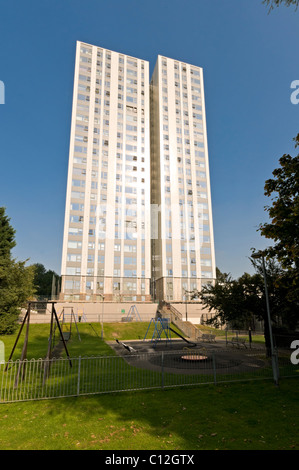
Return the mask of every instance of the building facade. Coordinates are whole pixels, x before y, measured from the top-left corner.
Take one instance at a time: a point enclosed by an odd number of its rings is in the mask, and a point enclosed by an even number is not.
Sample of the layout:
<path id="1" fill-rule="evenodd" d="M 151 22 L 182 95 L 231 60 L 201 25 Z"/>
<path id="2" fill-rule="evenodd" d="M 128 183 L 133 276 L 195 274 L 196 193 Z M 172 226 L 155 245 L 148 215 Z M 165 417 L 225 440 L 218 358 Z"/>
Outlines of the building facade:
<path id="1" fill-rule="evenodd" d="M 186 300 L 189 291 L 201 288 L 203 282 L 211 282 L 215 276 L 215 259 L 207 140 L 202 69 L 159 55 L 152 79 L 149 84 L 149 62 L 77 41 L 70 143 L 61 276 L 61 299 L 112 301 Z"/>
<path id="2" fill-rule="evenodd" d="M 202 68 L 164 57 L 159 56 L 151 79 L 151 178 L 152 184 L 151 197 L 152 209 L 156 215 L 155 236 L 152 237 L 152 276 L 153 292 L 156 298 L 171 301 L 189 300 L 191 291 L 201 290 L 203 283 L 212 282 L 216 274 L 210 183 L 203 75 Z"/>
<path id="3" fill-rule="evenodd" d="M 62 262 L 62 295 L 64 299 L 71 298 L 77 300 L 101 300 L 105 295 L 105 300 L 148 300 L 150 295 L 151 259 L 150 234 L 150 211 L 145 209 L 150 207 L 149 100 L 149 66 L 148 62 L 77 41 L 67 189 Z"/>

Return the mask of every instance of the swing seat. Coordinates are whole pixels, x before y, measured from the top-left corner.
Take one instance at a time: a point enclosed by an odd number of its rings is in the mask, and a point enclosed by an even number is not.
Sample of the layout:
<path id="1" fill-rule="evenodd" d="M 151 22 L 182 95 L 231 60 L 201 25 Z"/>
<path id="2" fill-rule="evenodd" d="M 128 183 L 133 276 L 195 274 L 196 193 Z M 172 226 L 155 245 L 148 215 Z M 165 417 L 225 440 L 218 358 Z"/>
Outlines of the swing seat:
<path id="1" fill-rule="evenodd" d="M 70 338 L 70 332 L 65 332 L 61 333 L 63 334 L 64 341 L 68 341 Z"/>

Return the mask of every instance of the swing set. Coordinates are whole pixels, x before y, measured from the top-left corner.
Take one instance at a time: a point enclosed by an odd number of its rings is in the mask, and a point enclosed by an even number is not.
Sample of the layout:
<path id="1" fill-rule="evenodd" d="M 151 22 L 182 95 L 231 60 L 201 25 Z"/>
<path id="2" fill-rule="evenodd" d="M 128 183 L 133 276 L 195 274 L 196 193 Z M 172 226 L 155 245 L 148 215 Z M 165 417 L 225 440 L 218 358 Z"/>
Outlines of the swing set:
<path id="1" fill-rule="evenodd" d="M 68 314 L 63 310 L 60 316 L 62 319 L 62 328 L 55 308 L 56 301 L 49 301 L 46 303 L 51 305 L 51 311 L 50 332 L 48 340 L 48 347 L 46 356 L 44 362 L 44 380 L 47 378 L 50 366 L 51 359 L 53 359 L 53 355 L 55 343 L 55 334 L 56 328 L 58 328 L 60 340 L 61 340 L 71 368 L 72 366 L 72 362 L 67 347 L 67 342 L 71 336 L 71 326 L 73 321 L 75 322 L 79 338 L 81 342 L 78 330 L 76 319 L 73 310 Z M 15 342 L 4 370 L 7 371 L 23 329 L 26 323 L 26 329 L 24 342 L 15 381 L 15 388 L 18 384 L 20 376 L 22 380 L 24 380 L 27 355 L 31 311 L 34 309 L 40 310 L 45 308 L 45 303 L 33 301 L 28 303 L 28 307 Z M 65 318 L 70 317 L 70 323 L 69 330 L 63 333 L 63 327 L 65 327 Z"/>
<path id="2" fill-rule="evenodd" d="M 65 341 L 69 341 L 71 337 L 72 331 L 72 324 L 74 323 L 76 328 L 79 341 L 81 341 L 81 338 L 78 329 L 77 323 L 76 316 L 74 312 L 73 307 L 63 307 L 62 311 L 59 316 L 58 320 L 60 320 L 61 328 L 62 333 L 65 340 Z M 54 339 L 53 343 L 55 344 L 55 331 L 57 326 L 57 322 L 55 325 L 54 332 Z"/>
<path id="3" fill-rule="evenodd" d="M 153 322 L 154 326 L 154 331 L 152 336 L 151 341 L 155 344 L 162 339 L 162 335 L 164 332 L 166 340 L 166 344 L 171 341 L 171 333 L 177 336 L 191 347 L 195 347 L 196 343 L 188 340 L 174 329 L 170 327 L 170 318 L 163 318 L 159 317 L 156 319 L 152 318 L 148 326 L 144 339 L 145 340 L 148 334 L 150 327 Z"/>
<path id="4" fill-rule="evenodd" d="M 151 320 L 148 326 L 144 339 L 145 340 L 152 324 L 154 324 L 154 331 L 151 340 L 156 345 L 157 341 L 161 340 L 163 332 L 164 332 L 167 344 L 171 339 L 171 330 L 169 325 L 171 321 L 167 318 L 161 318 L 159 317 L 156 321 L 153 317 Z"/>

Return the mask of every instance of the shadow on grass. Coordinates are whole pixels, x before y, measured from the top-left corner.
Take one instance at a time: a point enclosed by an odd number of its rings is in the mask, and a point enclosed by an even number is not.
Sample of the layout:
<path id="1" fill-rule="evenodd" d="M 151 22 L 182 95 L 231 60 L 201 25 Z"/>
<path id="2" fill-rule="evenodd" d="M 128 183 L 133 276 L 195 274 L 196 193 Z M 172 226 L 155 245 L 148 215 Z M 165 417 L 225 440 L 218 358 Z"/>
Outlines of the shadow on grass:
<path id="1" fill-rule="evenodd" d="M 195 388 L 179 388 L 162 391 L 158 390 L 112 393 L 48 400 L 0 405 L 0 422 L 4 435 L 0 434 L 6 448 L 135 450 L 206 449 L 283 449 L 296 448 L 298 441 L 295 428 L 298 417 L 297 392 L 298 380 L 284 380 L 279 387 L 275 387 L 271 380 L 240 384 L 202 385 Z M 75 327 L 72 331 L 72 338 L 68 345 L 71 357 L 96 355 L 115 356 L 115 353 L 100 337 L 100 325 L 79 324 L 80 342 Z M 47 350 L 49 325 L 38 325 L 29 337 L 28 358 L 45 356 Z M 8 417 L 10 412 L 12 416 L 12 423 L 9 429 L 2 427 L 5 422 L 3 415 Z M 125 381 L 130 368 L 126 363 L 122 370 L 122 377 Z M 19 358 L 23 342 L 21 338 L 15 358 Z M 77 384 L 76 370 L 74 371 L 75 385 Z M 157 380 L 160 385 L 160 374 L 157 374 Z M 124 359 L 115 357 L 115 362 Z M 28 435 L 28 425 L 32 432 Z M 10 346 L 14 343 L 10 337 Z"/>
<path id="2" fill-rule="evenodd" d="M 74 323 L 71 327 L 71 338 L 66 344 L 70 356 L 107 355 L 113 355 L 114 353 L 109 346 L 101 340 L 101 334 L 100 325 L 96 324 L 95 325 L 84 323 L 86 324 L 78 324 L 78 333 Z M 29 331 L 27 353 L 27 360 L 45 358 L 47 354 L 50 329 L 50 325 L 46 324 L 30 325 Z M 13 335 L 5 336 L 0 337 L 4 344 L 5 348 L 5 358 L 8 359 L 15 343 L 18 332 Z M 23 346 L 25 337 L 25 328 L 24 328 L 19 339 L 13 355 L 12 360 L 18 360 L 21 356 Z M 56 328 L 53 341 L 55 347 L 61 342 L 58 328 Z M 62 331 L 70 331 L 70 324 L 65 324 Z M 61 357 L 67 357 L 63 347 Z"/>
<path id="3" fill-rule="evenodd" d="M 36 448 L 63 449 L 142 450 L 186 450 L 209 449 L 285 449 L 298 448 L 298 440 L 295 431 L 298 417 L 297 394 L 297 381 L 289 379 L 282 383 L 279 388 L 268 382 L 223 385 L 219 387 L 211 386 L 203 386 L 199 389 L 137 392 L 53 400 L 26 404 L 26 416 L 27 422 L 34 414 L 43 424 L 42 429 L 36 435 Z M 36 432 L 33 424 L 32 431 Z"/>

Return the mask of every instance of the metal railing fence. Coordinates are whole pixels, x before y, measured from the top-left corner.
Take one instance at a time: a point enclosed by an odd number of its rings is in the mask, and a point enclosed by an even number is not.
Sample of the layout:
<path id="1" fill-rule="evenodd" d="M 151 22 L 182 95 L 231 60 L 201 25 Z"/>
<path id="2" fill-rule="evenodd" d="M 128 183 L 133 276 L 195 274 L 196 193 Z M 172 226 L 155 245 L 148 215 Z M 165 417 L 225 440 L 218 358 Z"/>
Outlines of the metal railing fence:
<path id="1" fill-rule="evenodd" d="M 216 384 L 228 382 L 264 379 L 273 379 L 271 360 L 266 354 L 265 349 L 260 350 L 256 349 L 233 350 L 229 348 L 213 350 L 200 349 L 160 352 L 120 356 L 63 358 L 47 360 L 43 359 L 20 360 L 0 363 L 0 403 L 68 397 L 85 395 L 177 387 L 185 387 L 198 386 L 204 384 Z M 278 355 L 279 377 L 299 377 L 299 366 L 291 363 L 289 351 L 280 351 Z"/>

